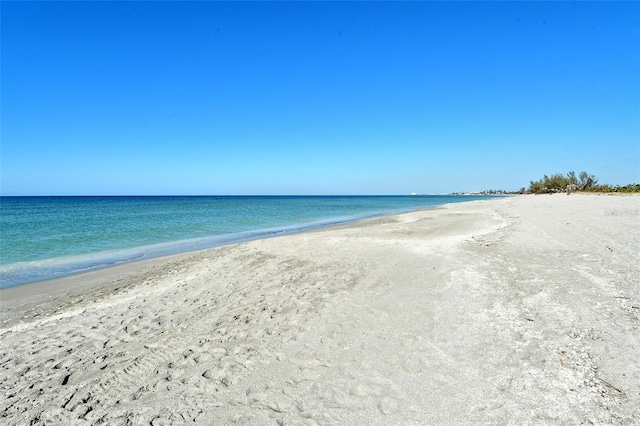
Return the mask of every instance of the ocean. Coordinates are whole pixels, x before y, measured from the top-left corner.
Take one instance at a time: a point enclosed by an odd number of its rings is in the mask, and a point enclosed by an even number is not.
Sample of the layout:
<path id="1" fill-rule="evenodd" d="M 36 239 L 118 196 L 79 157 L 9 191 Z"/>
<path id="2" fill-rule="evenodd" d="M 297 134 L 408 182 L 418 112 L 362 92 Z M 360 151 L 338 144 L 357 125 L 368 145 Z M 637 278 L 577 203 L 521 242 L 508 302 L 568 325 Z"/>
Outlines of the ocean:
<path id="1" fill-rule="evenodd" d="M 111 197 L 0 197 L 0 288 L 55 278 L 132 261 L 263 238 L 380 215 L 398 213 L 450 203 L 463 202 L 486 197 L 480 196 L 276 196 L 115 196 Z"/>

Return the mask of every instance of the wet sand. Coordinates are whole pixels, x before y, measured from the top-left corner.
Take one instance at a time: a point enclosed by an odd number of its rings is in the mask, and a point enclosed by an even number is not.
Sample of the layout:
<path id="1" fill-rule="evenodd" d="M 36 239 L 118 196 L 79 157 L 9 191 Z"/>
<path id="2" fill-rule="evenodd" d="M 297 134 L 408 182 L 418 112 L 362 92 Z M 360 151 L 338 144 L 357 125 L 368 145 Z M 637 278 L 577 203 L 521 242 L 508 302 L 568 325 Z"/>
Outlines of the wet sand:
<path id="1" fill-rule="evenodd" d="M 4 424 L 345 424 L 640 424 L 640 211 L 640 196 L 557 194 L 476 201 L 163 258 L 0 291 L 0 421 Z"/>

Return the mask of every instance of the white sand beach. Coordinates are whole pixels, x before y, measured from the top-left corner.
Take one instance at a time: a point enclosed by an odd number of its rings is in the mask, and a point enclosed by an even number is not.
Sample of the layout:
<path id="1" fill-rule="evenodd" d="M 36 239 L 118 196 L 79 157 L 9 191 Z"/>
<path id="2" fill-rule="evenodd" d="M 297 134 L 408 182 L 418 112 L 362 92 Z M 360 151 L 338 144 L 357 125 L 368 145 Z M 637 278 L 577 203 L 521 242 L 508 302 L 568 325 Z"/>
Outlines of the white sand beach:
<path id="1" fill-rule="evenodd" d="M 170 424 L 239 425 L 640 424 L 640 196 L 558 195 L 520 196 L 463 203 L 127 265 L 53 281 L 0 290 L 0 423 L 4 425 L 47 424 L 165 425 Z"/>

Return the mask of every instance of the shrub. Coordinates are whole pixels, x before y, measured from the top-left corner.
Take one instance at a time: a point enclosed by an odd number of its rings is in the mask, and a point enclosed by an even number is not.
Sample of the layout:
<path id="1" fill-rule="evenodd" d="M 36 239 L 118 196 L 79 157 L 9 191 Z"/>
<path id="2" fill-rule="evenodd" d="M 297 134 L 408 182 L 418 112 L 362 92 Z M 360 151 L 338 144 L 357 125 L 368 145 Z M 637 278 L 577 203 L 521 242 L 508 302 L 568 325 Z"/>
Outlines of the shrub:
<path id="1" fill-rule="evenodd" d="M 544 175 L 543 178 L 537 181 L 531 181 L 527 192 L 536 194 L 562 192 L 570 192 L 574 190 L 603 193 L 607 192 L 622 193 L 635 193 L 640 192 L 640 184 L 631 184 L 623 186 L 612 186 L 607 184 L 597 185 L 598 180 L 595 175 L 591 175 L 584 171 L 580 172 L 577 177 L 575 171 L 569 171 L 566 176 L 560 173 L 557 173 L 550 176 Z M 520 190 L 523 192 L 524 188 Z"/>

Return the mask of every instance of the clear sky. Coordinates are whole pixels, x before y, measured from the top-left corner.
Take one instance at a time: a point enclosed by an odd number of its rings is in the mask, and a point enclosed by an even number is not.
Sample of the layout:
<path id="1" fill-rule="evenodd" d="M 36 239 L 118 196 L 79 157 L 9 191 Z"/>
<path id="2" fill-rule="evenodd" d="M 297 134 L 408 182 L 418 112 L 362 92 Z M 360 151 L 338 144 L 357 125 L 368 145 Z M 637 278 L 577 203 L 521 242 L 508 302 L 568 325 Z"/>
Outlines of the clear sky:
<path id="1" fill-rule="evenodd" d="M 518 189 L 546 174 L 584 170 L 597 176 L 601 183 L 622 184 L 640 182 L 640 3 L 632 2 L 150 2 L 1 2 L 1 191 L 2 195 L 217 194 L 382 194 L 431 193 L 491 189 Z"/>

